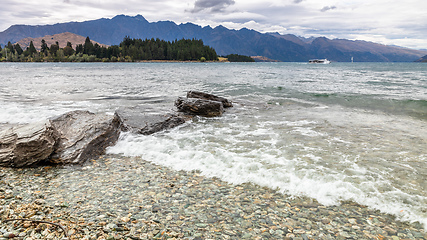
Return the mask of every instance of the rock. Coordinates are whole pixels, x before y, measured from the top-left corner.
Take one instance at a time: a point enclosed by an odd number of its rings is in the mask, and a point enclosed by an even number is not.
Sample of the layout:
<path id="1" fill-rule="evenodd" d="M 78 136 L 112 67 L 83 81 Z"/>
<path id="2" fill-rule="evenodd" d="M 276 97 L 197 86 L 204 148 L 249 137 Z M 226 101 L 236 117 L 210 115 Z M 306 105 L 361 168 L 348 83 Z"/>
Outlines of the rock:
<path id="1" fill-rule="evenodd" d="M 133 109 L 131 110 L 119 110 L 114 113 L 120 120 L 123 124 L 122 127 L 122 131 L 129 131 L 140 134 L 149 135 L 161 131 L 173 128 L 182 124 L 185 123 L 185 118 L 183 117 L 172 114 L 161 114 L 145 113 L 141 113 L 142 111 Z"/>
<path id="2" fill-rule="evenodd" d="M 130 218 L 128 217 L 123 217 L 122 216 L 121 221 L 126 223 L 130 221 Z"/>
<path id="3" fill-rule="evenodd" d="M 10 232 L 7 232 L 3 234 L 3 237 L 6 238 L 14 238 L 16 235 L 14 233 Z"/>
<path id="4" fill-rule="evenodd" d="M 74 111 L 62 115 L 58 117 L 51 119 L 52 124 L 56 129 L 60 135 L 60 139 L 54 152 L 50 159 L 51 162 L 57 164 L 77 164 L 82 163 L 88 159 L 97 155 L 103 154 L 106 148 L 116 143 L 120 133 L 121 123 L 120 119 L 116 116 L 101 114 L 95 114 L 88 111 Z"/>
<path id="5" fill-rule="evenodd" d="M 47 202 L 43 199 L 38 199 L 34 200 L 34 203 L 38 205 L 42 205 L 46 203 Z"/>
<path id="6" fill-rule="evenodd" d="M 175 106 L 177 107 L 179 112 L 183 112 L 187 114 L 194 115 L 198 115 L 208 117 L 214 117 L 222 115 L 224 111 L 222 102 L 209 100 L 200 99 L 192 98 L 187 98 L 179 97 L 175 102 Z"/>
<path id="7" fill-rule="evenodd" d="M 233 107 L 232 102 L 225 98 L 216 96 L 211 94 L 195 91 L 190 91 L 188 92 L 187 93 L 187 98 L 195 98 L 207 100 L 222 102 L 224 108 Z"/>
<path id="8" fill-rule="evenodd" d="M 0 166 L 15 167 L 26 167 L 34 165 L 48 158 L 54 150 L 55 145 L 59 137 L 58 133 L 49 120 L 25 125 L 14 126 L 4 130 L 0 131 Z"/>
<path id="9" fill-rule="evenodd" d="M 388 226 L 386 226 L 382 229 L 385 231 L 390 235 L 396 235 L 397 233 L 398 232 L 394 229 Z"/>

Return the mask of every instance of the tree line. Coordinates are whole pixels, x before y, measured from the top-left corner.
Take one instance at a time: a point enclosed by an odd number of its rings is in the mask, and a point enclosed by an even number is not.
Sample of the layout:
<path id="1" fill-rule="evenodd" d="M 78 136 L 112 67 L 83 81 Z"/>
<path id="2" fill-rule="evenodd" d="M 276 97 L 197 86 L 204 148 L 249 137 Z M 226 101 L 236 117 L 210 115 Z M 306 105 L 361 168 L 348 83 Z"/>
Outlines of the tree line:
<path id="1" fill-rule="evenodd" d="M 249 56 L 234 54 L 230 54 L 226 56 L 225 57 L 229 60 L 227 61 L 234 62 L 255 62 L 255 60 Z"/>
<path id="2" fill-rule="evenodd" d="M 0 61 L 19 62 L 128 62 L 149 60 L 182 61 L 218 61 L 218 56 L 215 50 L 209 46 L 205 46 L 202 40 L 191 39 L 186 39 L 176 40 L 171 42 L 158 39 L 131 39 L 127 35 L 120 44 L 107 47 L 99 45 L 98 43 L 93 44 L 88 36 L 83 44 L 79 44 L 74 48 L 69 41 L 66 47 L 60 49 L 58 41 L 49 47 L 44 39 L 41 41 L 40 52 L 36 49 L 32 40 L 29 45 L 24 51 L 18 43 L 14 44 L 9 43 L 2 49 L 0 45 Z"/>

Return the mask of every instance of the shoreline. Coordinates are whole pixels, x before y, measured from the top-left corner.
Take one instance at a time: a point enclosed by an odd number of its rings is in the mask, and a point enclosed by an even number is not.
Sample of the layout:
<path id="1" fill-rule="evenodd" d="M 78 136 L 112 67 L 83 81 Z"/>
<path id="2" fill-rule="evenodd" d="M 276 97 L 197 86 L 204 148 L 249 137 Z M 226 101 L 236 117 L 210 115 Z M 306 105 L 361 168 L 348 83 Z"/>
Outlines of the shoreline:
<path id="1" fill-rule="evenodd" d="M 82 166 L 62 167 L 41 167 L 26 169 L 0 168 L 0 210 L 1 220 L 14 218 L 29 218 L 37 220 L 56 222 L 67 228 L 69 239 L 191 239 L 394 239 L 427 239 L 427 235 L 421 224 L 401 222 L 394 217 L 352 202 L 345 202 L 338 206 L 324 206 L 311 199 L 287 196 L 274 190 L 248 183 L 237 185 L 232 185 L 216 178 L 203 177 L 196 171 L 189 172 L 177 171 L 150 163 L 137 157 L 125 157 L 113 155 L 105 155 L 89 161 Z M 59 228 L 48 224 L 31 224 L 23 221 L 5 222 L 1 221 L 0 226 L 0 239 L 6 239 L 6 234 L 14 234 L 16 239 L 60 239 L 66 235 Z"/>

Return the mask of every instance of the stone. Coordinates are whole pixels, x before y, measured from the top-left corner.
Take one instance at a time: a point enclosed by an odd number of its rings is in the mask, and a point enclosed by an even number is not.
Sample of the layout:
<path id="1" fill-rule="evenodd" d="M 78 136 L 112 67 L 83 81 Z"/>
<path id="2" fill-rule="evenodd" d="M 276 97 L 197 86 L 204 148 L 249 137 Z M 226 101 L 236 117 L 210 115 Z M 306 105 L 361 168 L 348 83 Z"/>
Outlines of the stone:
<path id="1" fill-rule="evenodd" d="M 170 129 L 185 123 L 185 118 L 174 114 L 168 114 L 170 113 L 163 114 L 144 112 L 140 109 L 136 108 L 137 109 L 119 110 L 115 111 L 115 116 L 119 118 L 122 123 L 121 130 L 124 131 L 128 131 L 139 134 L 148 135 L 165 130 Z"/>
<path id="2" fill-rule="evenodd" d="M 42 205 L 46 203 L 47 202 L 43 199 L 37 199 L 33 202 L 36 203 L 38 205 Z"/>
<path id="3" fill-rule="evenodd" d="M 16 235 L 14 233 L 10 232 L 7 232 L 3 234 L 3 237 L 8 238 L 14 238 Z"/>
<path id="4" fill-rule="evenodd" d="M 54 150 L 56 142 L 59 137 L 58 133 L 52 124 L 50 120 L 46 120 L 40 122 L 10 127 L 10 128 L 0 131 L 0 166 L 15 167 L 27 167 L 35 165 L 43 161 L 49 157 Z"/>
<path id="5" fill-rule="evenodd" d="M 397 233 L 398 232 L 394 229 L 388 226 L 387 226 L 382 229 L 385 231 L 390 235 L 396 235 Z"/>
<path id="6" fill-rule="evenodd" d="M 49 161 L 56 164 L 80 164 L 84 162 L 88 159 L 104 153 L 106 148 L 115 144 L 119 136 L 122 123 L 116 115 L 96 114 L 86 111 L 73 111 L 52 119 L 51 120 L 52 124 L 60 135 L 60 137 L 57 146 Z"/>
<path id="7" fill-rule="evenodd" d="M 207 117 L 215 117 L 220 116 L 224 113 L 224 108 L 222 102 L 193 98 L 187 98 L 179 97 L 175 102 L 175 106 L 176 106 L 179 112 L 183 112 L 187 114 L 193 115 L 197 115 Z"/>
<path id="8" fill-rule="evenodd" d="M 330 219 L 324 218 L 321 220 L 323 224 L 329 224 L 330 223 Z"/>
<path id="9" fill-rule="evenodd" d="M 121 221 L 126 223 L 130 221 L 130 218 L 128 217 L 123 217 L 122 216 Z"/>
<path id="10" fill-rule="evenodd" d="M 187 92 L 187 98 L 195 98 L 207 100 L 222 102 L 224 108 L 226 108 L 233 107 L 232 102 L 225 98 L 221 97 L 215 95 L 197 91 L 191 91 Z"/>

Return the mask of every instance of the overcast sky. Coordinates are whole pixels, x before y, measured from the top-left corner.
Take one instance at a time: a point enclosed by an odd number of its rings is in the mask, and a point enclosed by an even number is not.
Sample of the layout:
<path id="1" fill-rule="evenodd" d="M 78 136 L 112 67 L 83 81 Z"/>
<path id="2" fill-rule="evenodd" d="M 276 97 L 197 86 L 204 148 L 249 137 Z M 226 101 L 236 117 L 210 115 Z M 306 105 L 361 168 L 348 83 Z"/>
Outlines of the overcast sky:
<path id="1" fill-rule="evenodd" d="M 190 22 L 203 26 L 209 25 L 213 27 L 220 25 L 234 29 L 240 29 L 244 27 L 262 32 L 278 32 L 282 34 L 293 34 L 306 37 L 315 36 L 324 36 L 330 38 L 342 38 L 354 40 L 364 40 L 419 49 L 427 49 L 427 0 L 298 0 L 43 0 L 1 0 L 0 9 L 0 31 L 4 31 L 13 24 L 43 25 L 73 21 L 82 21 L 103 18 L 111 18 L 119 14 L 133 16 L 140 14 L 150 22 L 169 20 L 178 23 Z"/>

